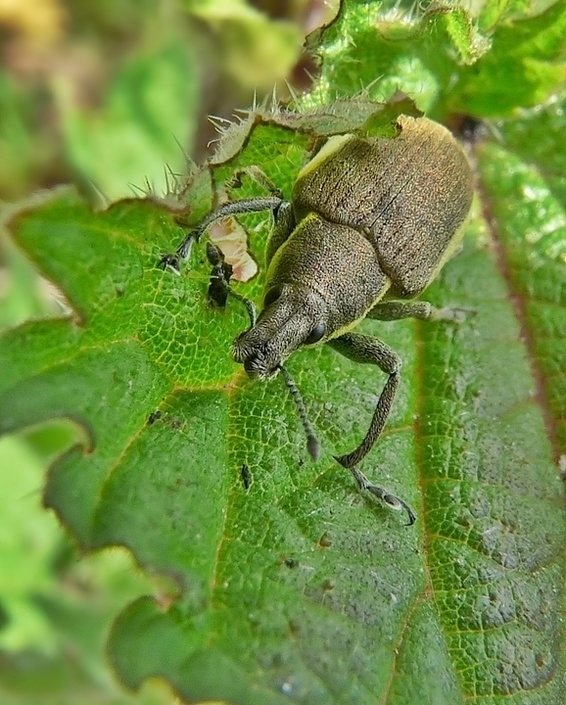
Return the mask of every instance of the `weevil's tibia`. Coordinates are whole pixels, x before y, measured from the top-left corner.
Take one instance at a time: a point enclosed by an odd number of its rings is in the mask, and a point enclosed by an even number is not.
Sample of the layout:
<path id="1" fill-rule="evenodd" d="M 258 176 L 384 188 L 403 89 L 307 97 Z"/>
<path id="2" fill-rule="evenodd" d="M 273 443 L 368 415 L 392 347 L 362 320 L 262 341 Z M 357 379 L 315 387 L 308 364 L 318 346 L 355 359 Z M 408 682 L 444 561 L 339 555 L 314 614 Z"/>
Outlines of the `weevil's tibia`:
<path id="1" fill-rule="evenodd" d="M 226 279 L 224 273 L 223 264 L 224 256 L 218 247 L 208 241 L 206 251 L 207 257 L 214 270 L 213 276 L 217 279 L 228 295 L 241 302 L 246 309 L 250 320 L 250 328 L 254 327 L 256 323 L 257 317 L 255 306 L 251 300 L 235 291 L 230 285 Z"/>
<path id="2" fill-rule="evenodd" d="M 441 308 L 437 308 L 425 301 L 402 301 L 392 300 L 385 302 L 379 302 L 368 312 L 367 317 L 369 318 L 387 321 L 399 320 L 406 318 L 414 318 L 422 320 L 437 321 L 448 321 L 456 323 L 462 323 L 468 315 L 475 315 L 476 311 L 470 308 L 451 306 Z"/>
<path id="3" fill-rule="evenodd" d="M 346 357 L 358 363 L 375 364 L 384 372 L 390 375 L 380 395 L 368 430 L 363 440 L 351 453 L 335 458 L 344 468 L 351 469 L 358 465 L 372 448 L 381 434 L 391 410 L 399 384 L 399 373 L 402 363 L 398 355 L 387 345 L 378 339 L 365 335 L 354 333 L 347 333 L 328 341 L 329 345 Z"/>
<path id="4" fill-rule="evenodd" d="M 307 440 L 307 449 L 309 454 L 314 461 L 318 461 L 321 454 L 321 446 L 316 436 L 312 425 L 309 420 L 303 400 L 298 388 L 289 372 L 284 365 L 280 365 L 279 369 L 283 375 L 287 387 L 295 403 L 300 419 L 302 423 Z"/>
<path id="5" fill-rule="evenodd" d="M 378 339 L 365 335 L 353 333 L 348 333 L 327 342 L 329 345 L 348 358 L 356 362 L 377 365 L 381 370 L 389 375 L 388 379 L 380 395 L 368 430 L 362 442 L 350 453 L 340 456 L 334 456 L 337 462 L 352 473 L 360 489 L 368 491 L 389 506 L 397 510 L 405 509 L 409 517 L 409 526 L 416 521 L 416 515 L 407 503 L 384 489 L 371 483 L 357 468 L 359 464 L 372 448 L 382 433 L 391 410 L 399 384 L 399 372 L 402 362 L 398 355 L 387 345 Z"/>
<path id="6" fill-rule="evenodd" d="M 224 203 L 220 207 L 203 219 L 195 229 L 189 232 L 177 248 L 174 254 L 167 254 L 160 258 L 159 266 L 169 269 L 179 275 L 182 263 L 186 261 L 190 255 L 193 243 L 198 242 L 206 229 L 214 222 L 230 216 L 263 211 L 267 210 L 276 212 L 284 200 L 278 196 L 268 196 L 270 197 L 243 199 Z"/>

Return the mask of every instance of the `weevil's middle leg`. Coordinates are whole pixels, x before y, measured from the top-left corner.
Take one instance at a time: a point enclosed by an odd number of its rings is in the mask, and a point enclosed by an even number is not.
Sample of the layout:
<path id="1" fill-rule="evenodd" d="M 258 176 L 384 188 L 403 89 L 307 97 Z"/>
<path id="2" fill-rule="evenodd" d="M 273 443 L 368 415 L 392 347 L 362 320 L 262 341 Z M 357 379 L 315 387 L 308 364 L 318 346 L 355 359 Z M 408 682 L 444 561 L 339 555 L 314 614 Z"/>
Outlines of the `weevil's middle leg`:
<path id="1" fill-rule="evenodd" d="M 356 362 L 374 364 L 390 376 L 381 393 L 368 430 L 365 437 L 356 449 L 349 453 L 335 458 L 340 465 L 351 471 L 360 489 L 368 491 L 391 507 L 397 509 L 406 509 L 409 519 L 409 524 L 413 524 L 416 519 L 416 515 L 407 503 L 384 489 L 370 482 L 357 466 L 369 452 L 380 436 L 384 428 L 391 409 L 399 384 L 399 373 L 402 363 L 401 359 L 389 346 L 377 339 L 366 335 L 352 333 L 348 333 L 327 342 L 329 345 L 342 354 Z"/>
<path id="2" fill-rule="evenodd" d="M 366 317 L 379 320 L 388 321 L 410 318 L 433 321 L 452 321 L 456 323 L 462 323 L 468 314 L 475 314 L 474 310 L 461 307 L 449 307 L 437 308 L 425 301 L 406 301 L 390 300 L 392 301 L 380 302 L 373 307 L 368 313 Z"/>
<path id="3" fill-rule="evenodd" d="M 349 454 L 338 457 L 338 462 L 345 467 L 350 469 L 359 464 L 369 452 L 381 434 L 390 412 L 399 383 L 399 372 L 402 365 L 401 359 L 389 346 L 377 339 L 370 336 L 353 333 L 347 333 L 337 338 L 329 340 L 328 344 L 343 355 L 356 362 L 376 365 L 389 376 L 380 396 L 369 428 L 364 438 L 357 448 Z"/>

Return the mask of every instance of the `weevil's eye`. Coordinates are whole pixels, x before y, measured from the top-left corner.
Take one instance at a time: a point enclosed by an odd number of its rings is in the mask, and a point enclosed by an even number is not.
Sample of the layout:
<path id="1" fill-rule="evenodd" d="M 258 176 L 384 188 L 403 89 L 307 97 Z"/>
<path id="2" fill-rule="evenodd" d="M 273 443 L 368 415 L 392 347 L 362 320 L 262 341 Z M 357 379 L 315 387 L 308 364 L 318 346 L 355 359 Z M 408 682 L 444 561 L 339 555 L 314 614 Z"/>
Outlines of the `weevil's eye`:
<path id="1" fill-rule="evenodd" d="M 273 303 L 281 297 L 282 291 L 281 287 L 275 286 L 266 292 L 264 299 L 264 307 L 267 307 Z"/>
<path id="2" fill-rule="evenodd" d="M 324 335 L 326 330 L 326 327 L 324 323 L 318 323 L 315 327 L 304 341 L 304 344 L 309 345 L 314 344 L 320 341 Z"/>

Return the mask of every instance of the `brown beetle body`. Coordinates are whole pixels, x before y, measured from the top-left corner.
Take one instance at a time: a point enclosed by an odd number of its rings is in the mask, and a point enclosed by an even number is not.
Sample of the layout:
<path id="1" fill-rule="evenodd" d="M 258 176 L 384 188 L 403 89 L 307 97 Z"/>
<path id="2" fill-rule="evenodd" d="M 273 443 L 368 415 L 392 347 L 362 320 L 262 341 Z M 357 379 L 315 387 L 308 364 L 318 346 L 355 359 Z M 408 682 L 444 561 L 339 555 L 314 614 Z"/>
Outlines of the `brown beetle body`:
<path id="1" fill-rule="evenodd" d="M 250 376 L 264 381 L 282 371 L 299 409 L 308 440 L 309 453 L 316 458 L 320 450 L 297 389 L 283 363 L 299 346 L 326 343 L 354 361 L 376 365 L 388 375 L 364 440 L 350 453 L 335 459 L 352 472 L 360 488 L 367 490 L 396 509 L 405 508 L 412 524 L 416 517 L 407 503 L 370 482 L 357 468 L 382 433 L 398 387 L 401 359 L 389 346 L 373 337 L 350 332 L 364 317 L 387 320 L 411 317 L 426 319 L 457 319 L 455 311 L 434 309 L 429 303 L 407 301 L 423 291 L 451 255 L 459 248 L 473 193 L 471 171 L 461 148 L 446 128 L 427 119 L 402 116 L 397 119 L 398 134 L 391 138 L 344 135 L 331 137 L 299 174 L 289 203 L 283 200 L 277 188 L 256 168 L 249 174 L 272 192 L 270 197 L 228 202 L 205 219 L 183 242 L 175 255 L 164 256 L 162 263 L 177 272 L 180 260 L 187 258 L 191 242 L 198 239 L 211 222 L 231 215 L 271 209 L 276 224 L 267 246 L 266 258 L 268 267 L 263 308 L 257 320 L 252 303 L 246 300 L 251 326 L 234 340 L 233 354 Z M 225 289 L 242 300 L 224 281 Z"/>
<path id="2" fill-rule="evenodd" d="M 350 135 L 331 138 L 299 175 L 293 190 L 290 214 L 278 222 L 267 248 L 266 303 L 255 327 L 239 336 L 234 345 L 234 356 L 252 376 L 265 380 L 276 373 L 279 365 L 306 340 L 315 327 L 324 325 L 325 332 L 316 342 L 323 343 L 349 330 L 384 298 L 411 298 L 421 293 L 460 244 L 463 228 L 472 200 L 472 179 L 467 160 L 460 147 L 446 128 L 425 118 L 402 117 L 398 120 L 401 130 L 395 138 L 360 138 Z"/>
<path id="3" fill-rule="evenodd" d="M 392 294 L 403 298 L 418 296 L 434 277 L 459 240 L 455 238 L 470 209 L 472 194 L 472 180 L 467 160 L 460 147 L 446 128 L 425 118 L 417 119 L 401 116 L 398 121 L 401 131 L 395 138 L 336 138 L 336 148 L 324 160 L 324 168 L 319 164 L 324 155 L 317 155 L 300 174 L 294 186 L 292 200 L 296 221 L 300 222 L 309 212 L 316 212 L 328 221 L 349 226 L 364 234 L 375 249 L 382 270 L 391 282 Z"/>

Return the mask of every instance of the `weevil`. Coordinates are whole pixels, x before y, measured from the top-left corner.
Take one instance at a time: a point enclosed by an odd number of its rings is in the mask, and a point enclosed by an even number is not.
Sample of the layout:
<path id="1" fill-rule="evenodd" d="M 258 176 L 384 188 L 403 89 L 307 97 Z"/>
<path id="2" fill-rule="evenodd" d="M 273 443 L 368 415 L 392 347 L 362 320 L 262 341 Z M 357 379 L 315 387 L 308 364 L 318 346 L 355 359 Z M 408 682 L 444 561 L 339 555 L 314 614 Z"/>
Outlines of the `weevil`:
<path id="1" fill-rule="evenodd" d="M 320 451 L 298 390 L 283 363 L 300 346 L 328 345 L 353 361 L 377 365 L 388 377 L 381 392 L 366 435 L 354 451 L 334 457 L 340 465 L 351 471 L 360 489 L 367 491 L 394 508 L 407 510 L 410 525 L 417 518 L 408 503 L 371 482 L 357 467 L 376 443 L 386 424 L 399 384 L 402 361 L 396 352 L 377 338 L 352 331 L 362 319 L 395 320 L 411 317 L 430 320 L 459 318 L 458 310 L 433 308 L 428 302 L 410 300 L 422 293 L 448 259 L 460 249 L 464 226 L 471 206 L 473 190 L 471 171 L 463 150 L 446 128 L 428 119 L 399 116 L 395 137 L 362 137 L 351 134 L 331 136 L 299 173 L 289 202 L 257 168 L 249 175 L 269 189 L 269 196 L 226 202 L 209 215 L 184 239 L 175 254 L 163 256 L 160 263 L 178 273 L 191 248 L 212 222 L 230 216 L 267 210 L 273 213 L 274 227 L 267 244 L 265 290 L 261 312 L 257 317 L 252 303 L 234 292 L 227 281 L 223 286 L 247 306 L 251 324 L 233 343 L 233 356 L 253 379 L 267 380 L 282 372 L 297 404 L 309 441 L 309 453 L 316 458 Z M 208 254 L 222 280 L 221 255 L 211 247 Z"/>

